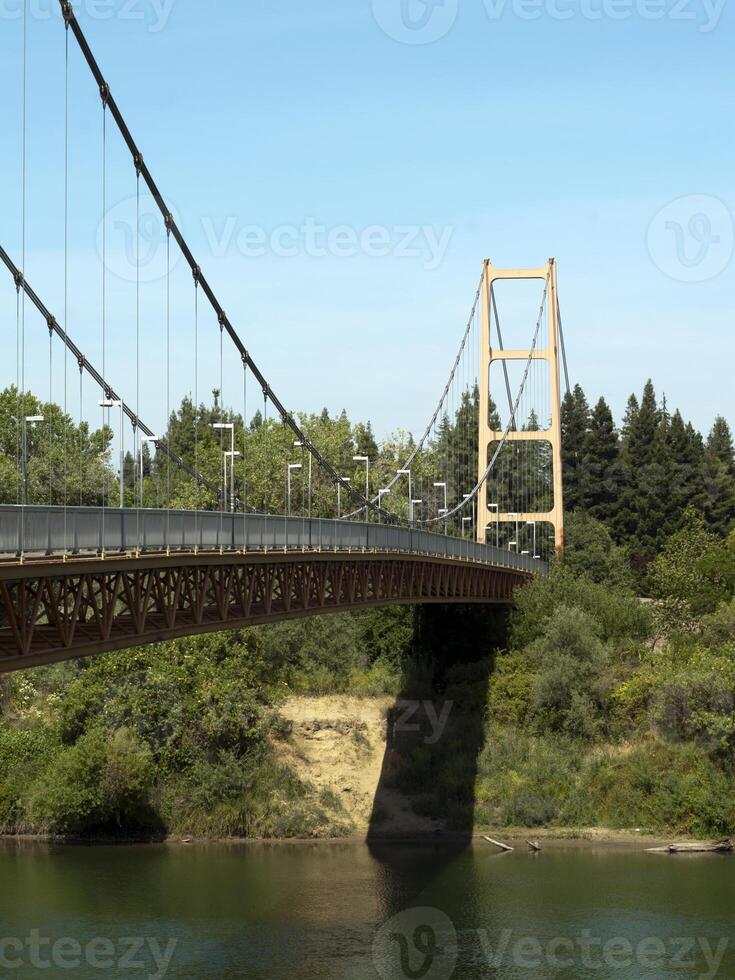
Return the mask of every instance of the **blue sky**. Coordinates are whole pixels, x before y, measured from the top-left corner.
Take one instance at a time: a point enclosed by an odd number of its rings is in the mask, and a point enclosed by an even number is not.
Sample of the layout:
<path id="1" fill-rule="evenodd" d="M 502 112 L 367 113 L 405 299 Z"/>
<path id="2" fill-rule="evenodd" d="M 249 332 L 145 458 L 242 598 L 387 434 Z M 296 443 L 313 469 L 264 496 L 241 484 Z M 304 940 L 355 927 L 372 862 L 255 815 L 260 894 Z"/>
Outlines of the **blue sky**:
<path id="1" fill-rule="evenodd" d="M 421 430 L 447 377 L 485 256 L 499 266 L 538 265 L 555 255 L 571 372 L 593 398 L 604 393 L 620 416 L 628 394 L 652 375 L 660 390 L 704 431 L 719 411 L 735 422 L 730 384 L 733 359 L 733 240 L 732 8 L 706 0 L 447 0 L 425 10 L 422 0 L 405 0 L 404 15 L 440 35 L 430 43 L 400 20 L 400 0 L 215 0 L 75 0 L 79 19 L 145 157 L 228 314 L 283 401 L 293 410 L 347 409 L 352 418 L 371 419 L 381 435 L 396 427 Z M 52 0 L 29 0 L 28 95 L 27 276 L 63 320 L 63 191 L 64 31 Z M 70 49 L 70 174 L 69 332 L 93 361 L 101 364 L 100 314 L 101 110 L 95 87 L 74 45 Z M 111 127 L 108 146 L 107 374 L 129 402 L 135 400 L 134 289 L 124 236 L 134 220 L 132 165 Z M 0 240 L 15 258 L 20 255 L 20 0 L 0 0 L 0 71 L 4 124 Z M 165 419 L 163 249 L 153 233 L 142 295 L 143 358 L 141 416 L 155 428 Z M 177 344 L 173 403 L 193 387 L 191 277 L 181 263 L 172 272 L 172 318 Z M 47 332 L 29 311 L 26 324 L 27 386 L 48 392 Z M 1 281 L 0 328 L 6 353 L 2 384 L 15 380 L 15 303 L 12 283 Z M 217 326 L 203 315 L 200 397 L 218 383 Z M 239 407 L 240 366 L 229 353 L 224 397 Z M 61 353 L 57 347 L 53 394 L 61 398 Z"/>

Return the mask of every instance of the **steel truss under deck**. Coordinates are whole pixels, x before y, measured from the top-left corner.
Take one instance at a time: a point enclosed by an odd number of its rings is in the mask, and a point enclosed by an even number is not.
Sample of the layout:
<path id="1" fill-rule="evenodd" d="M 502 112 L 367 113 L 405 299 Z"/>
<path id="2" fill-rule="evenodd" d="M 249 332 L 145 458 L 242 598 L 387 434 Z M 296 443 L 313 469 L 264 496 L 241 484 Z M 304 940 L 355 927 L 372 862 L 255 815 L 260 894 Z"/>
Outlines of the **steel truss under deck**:
<path id="1" fill-rule="evenodd" d="M 0 673 L 192 635 L 306 616 L 393 604 L 472 603 L 511 605 L 514 589 L 530 580 L 529 572 L 458 560 L 418 555 L 307 553 L 276 554 L 184 554 L 33 562 L 0 566 Z"/>

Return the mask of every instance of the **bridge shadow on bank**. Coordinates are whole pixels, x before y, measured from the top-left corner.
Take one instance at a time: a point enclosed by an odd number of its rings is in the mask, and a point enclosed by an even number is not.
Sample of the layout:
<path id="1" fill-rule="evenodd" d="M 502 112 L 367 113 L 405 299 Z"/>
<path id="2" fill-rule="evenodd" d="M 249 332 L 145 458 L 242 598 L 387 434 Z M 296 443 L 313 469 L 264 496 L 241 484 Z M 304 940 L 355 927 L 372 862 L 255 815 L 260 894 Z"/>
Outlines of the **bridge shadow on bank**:
<path id="1" fill-rule="evenodd" d="M 489 679 L 494 668 L 495 652 L 503 646 L 507 638 L 508 611 L 482 606 L 430 606 L 416 607 L 412 654 L 406 666 L 401 693 L 388 714 L 385 753 L 378 787 L 375 795 L 367 839 L 373 857 L 393 869 L 408 845 L 413 853 L 407 860 L 412 868 L 410 892 L 416 894 L 469 845 L 474 829 L 478 765 L 485 739 L 485 714 Z M 410 897 L 404 893 L 393 897 L 399 907 Z M 416 862 L 419 848 L 425 859 Z"/>

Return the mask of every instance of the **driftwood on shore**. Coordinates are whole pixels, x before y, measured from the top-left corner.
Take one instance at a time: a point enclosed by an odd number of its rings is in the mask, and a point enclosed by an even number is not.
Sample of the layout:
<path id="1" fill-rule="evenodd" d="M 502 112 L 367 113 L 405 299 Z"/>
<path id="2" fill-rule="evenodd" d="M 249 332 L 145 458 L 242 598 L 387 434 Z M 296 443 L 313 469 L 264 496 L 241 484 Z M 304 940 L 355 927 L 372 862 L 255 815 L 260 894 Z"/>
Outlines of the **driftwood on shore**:
<path id="1" fill-rule="evenodd" d="M 702 842 L 692 842 L 676 843 L 654 848 L 648 848 L 649 852 L 674 854 L 681 853 L 732 853 L 734 849 L 733 840 L 727 839 L 721 841 L 712 843 Z"/>
<path id="2" fill-rule="evenodd" d="M 489 843 L 500 848 L 505 852 L 513 852 L 514 848 L 499 841 L 493 839 L 487 836 L 483 836 L 483 839 Z"/>

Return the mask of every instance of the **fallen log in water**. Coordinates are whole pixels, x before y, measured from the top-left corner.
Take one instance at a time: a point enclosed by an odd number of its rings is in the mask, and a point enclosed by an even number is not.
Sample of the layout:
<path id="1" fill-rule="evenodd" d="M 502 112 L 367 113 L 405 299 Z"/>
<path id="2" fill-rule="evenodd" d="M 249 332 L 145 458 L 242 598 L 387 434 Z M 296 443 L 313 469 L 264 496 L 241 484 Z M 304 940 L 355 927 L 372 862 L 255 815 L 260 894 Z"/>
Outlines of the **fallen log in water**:
<path id="1" fill-rule="evenodd" d="M 493 839 L 487 836 L 484 836 L 483 839 L 489 843 L 494 845 L 500 848 L 506 852 L 511 852 L 515 849 L 499 841 Z"/>
<path id="2" fill-rule="evenodd" d="M 733 842 L 729 839 L 713 843 L 701 842 L 688 842 L 666 845 L 662 847 L 650 848 L 646 850 L 651 852 L 675 854 L 680 853 L 732 853 L 734 849 Z"/>
<path id="3" fill-rule="evenodd" d="M 540 852 L 541 848 L 539 843 L 529 840 L 525 840 L 530 849 L 534 852 Z"/>

